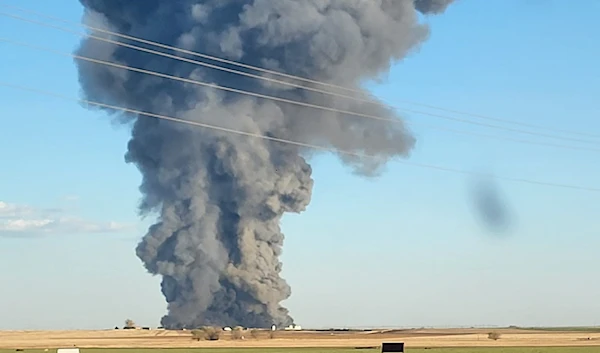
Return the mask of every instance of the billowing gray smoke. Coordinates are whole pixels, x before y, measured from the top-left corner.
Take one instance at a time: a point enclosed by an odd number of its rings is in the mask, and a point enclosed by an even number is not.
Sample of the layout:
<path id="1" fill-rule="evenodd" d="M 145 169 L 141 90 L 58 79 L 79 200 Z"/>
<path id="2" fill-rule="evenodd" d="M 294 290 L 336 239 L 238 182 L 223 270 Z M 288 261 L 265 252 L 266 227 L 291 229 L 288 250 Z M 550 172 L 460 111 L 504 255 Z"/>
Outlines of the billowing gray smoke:
<path id="1" fill-rule="evenodd" d="M 279 225 L 284 212 L 302 212 L 310 202 L 312 188 L 311 169 L 305 159 L 311 152 L 294 146 L 145 117 L 127 115 L 118 121 L 132 123 L 132 135 L 125 161 L 136 164 L 143 176 L 141 214 L 159 213 L 158 222 L 150 228 L 137 248 L 137 254 L 151 274 L 162 275 L 162 291 L 168 303 L 168 313 L 161 322 L 168 327 L 196 327 L 205 324 L 264 327 L 291 324 L 292 319 L 280 303 L 291 295 L 290 286 L 279 276 L 282 266 L 279 260 L 284 238 Z M 436 13 L 442 11 L 451 0 L 80 0 L 86 9 L 85 21 L 119 32 L 312 79 L 358 88 L 362 81 L 386 72 L 394 60 L 399 60 L 428 37 L 428 27 L 418 22 L 418 11 Z M 402 125 L 270 101 L 90 63 L 77 60 L 81 84 L 86 99 L 287 139 L 375 155 L 373 160 L 340 155 L 341 159 L 362 175 L 376 175 L 389 159 L 408 156 L 415 141 Z M 394 112 L 373 104 L 367 104 L 249 78 L 141 52 L 88 38 L 81 43 L 77 54 L 168 74 L 341 109 L 394 118 Z"/>

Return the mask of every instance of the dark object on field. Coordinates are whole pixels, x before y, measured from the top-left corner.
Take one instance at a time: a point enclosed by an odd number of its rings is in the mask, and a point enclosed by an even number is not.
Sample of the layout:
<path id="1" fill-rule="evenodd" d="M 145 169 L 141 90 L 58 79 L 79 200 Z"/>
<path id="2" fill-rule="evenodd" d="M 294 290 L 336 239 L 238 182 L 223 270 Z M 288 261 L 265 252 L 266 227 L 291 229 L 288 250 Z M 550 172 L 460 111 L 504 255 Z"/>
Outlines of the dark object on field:
<path id="1" fill-rule="evenodd" d="M 129 326 L 124 326 L 123 329 L 128 330 L 135 329 L 135 327 Z"/>
<path id="2" fill-rule="evenodd" d="M 203 339 L 206 340 L 214 341 L 219 340 L 220 336 L 220 330 L 217 329 L 213 327 L 201 327 L 203 328 L 193 330 L 191 331 L 192 335 L 192 339 L 199 341 Z"/>
<path id="3" fill-rule="evenodd" d="M 192 339 L 198 341 L 205 338 L 206 336 L 205 331 L 200 329 L 196 329 L 198 330 L 192 330 Z"/>
<path id="4" fill-rule="evenodd" d="M 142 327 L 142 330 L 150 330 L 150 327 Z"/>
<path id="5" fill-rule="evenodd" d="M 115 326 L 114 329 L 117 330 L 120 328 L 117 326 Z"/>
<path id="6" fill-rule="evenodd" d="M 381 351 L 382 353 L 391 352 L 404 352 L 404 343 L 402 342 L 395 342 L 393 343 L 382 343 L 382 347 Z"/>
<path id="7" fill-rule="evenodd" d="M 494 340 L 498 340 L 501 336 L 501 334 L 497 332 L 492 332 L 488 333 L 488 339 Z"/>
<path id="8" fill-rule="evenodd" d="M 206 339 L 210 341 L 214 341 L 219 340 L 220 336 L 220 334 L 217 330 L 210 332 L 207 333 L 207 337 Z"/>
<path id="9" fill-rule="evenodd" d="M 364 346 L 362 347 L 355 347 L 355 349 L 360 350 L 364 349 L 367 350 L 373 350 L 379 347 L 375 346 Z"/>
<path id="10" fill-rule="evenodd" d="M 22 352 L 25 350 L 23 349 L 16 349 L 17 352 Z"/>

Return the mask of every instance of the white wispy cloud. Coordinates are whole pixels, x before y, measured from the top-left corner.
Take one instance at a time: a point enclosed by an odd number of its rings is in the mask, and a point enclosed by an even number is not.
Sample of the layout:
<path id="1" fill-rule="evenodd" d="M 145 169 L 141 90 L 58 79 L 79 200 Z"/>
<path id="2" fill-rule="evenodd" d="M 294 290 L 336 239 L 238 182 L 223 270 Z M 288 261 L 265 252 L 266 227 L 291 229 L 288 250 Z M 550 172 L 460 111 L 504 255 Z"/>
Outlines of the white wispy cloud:
<path id="1" fill-rule="evenodd" d="M 75 217 L 60 209 L 41 209 L 32 207 L 28 205 L 22 205 L 0 201 L 0 235 L 31 234 L 59 234 L 76 233 L 80 234 L 87 233 L 105 233 L 116 232 L 131 229 L 132 225 L 118 222 L 101 222 Z"/>

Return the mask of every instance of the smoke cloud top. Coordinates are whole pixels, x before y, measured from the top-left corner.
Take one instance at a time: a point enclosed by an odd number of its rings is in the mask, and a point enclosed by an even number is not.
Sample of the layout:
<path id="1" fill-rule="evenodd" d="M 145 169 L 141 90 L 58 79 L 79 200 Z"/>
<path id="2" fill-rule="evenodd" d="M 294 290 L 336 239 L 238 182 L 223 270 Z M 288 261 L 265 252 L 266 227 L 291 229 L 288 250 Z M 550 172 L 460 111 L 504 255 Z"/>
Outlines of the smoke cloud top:
<path id="1" fill-rule="evenodd" d="M 235 135 L 149 118 L 111 112 L 133 127 L 125 160 L 137 166 L 142 175 L 140 213 L 160 215 L 137 246 L 137 254 L 150 273 L 162 276 L 162 291 L 168 303 L 168 313 L 161 321 L 168 328 L 191 328 L 206 324 L 260 327 L 291 324 L 294 320 L 280 303 L 291 295 L 290 287 L 280 276 L 282 265 L 279 260 L 284 238 L 280 228 L 280 219 L 285 212 L 302 212 L 310 202 L 313 183 L 310 165 L 305 161 L 311 152 L 295 146 Z M 418 13 L 441 13 L 452 0 L 109 0 L 80 0 L 86 10 L 84 20 L 107 29 L 295 75 L 359 89 L 362 81 L 387 73 L 393 62 L 403 58 L 428 37 L 428 26 L 418 23 Z M 416 141 L 400 122 L 391 123 L 269 101 L 89 63 L 77 60 L 81 87 L 86 99 L 270 136 L 370 154 L 377 158 L 369 159 L 340 155 L 341 160 L 362 175 L 377 175 L 389 160 L 408 156 Z M 330 107 L 398 119 L 393 112 L 382 107 L 288 87 L 202 67 L 86 38 L 77 50 L 77 54 L 168 74 Z M 361 98 L 370 97 L 365 90 Z"/>

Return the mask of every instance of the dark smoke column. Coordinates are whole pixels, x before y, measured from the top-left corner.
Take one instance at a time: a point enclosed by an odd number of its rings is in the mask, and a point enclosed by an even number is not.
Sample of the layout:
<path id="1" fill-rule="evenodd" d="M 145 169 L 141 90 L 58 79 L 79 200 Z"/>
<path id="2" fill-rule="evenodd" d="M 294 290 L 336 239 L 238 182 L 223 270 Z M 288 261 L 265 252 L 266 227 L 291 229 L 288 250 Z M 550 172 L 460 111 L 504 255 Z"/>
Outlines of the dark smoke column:
<path id="1" fill-rule="evenodd" d="M 311 170 L 305 159 L 311 152 L 298 147 L 150 118 L 118 114 L 118 121 L 133 126 L 125 161 L 135 164 L 143 174 L 141 214 L 159 214 L 158 219 L 137 247 L 137 254 L 150 273 L 162 276 L 162 290 L 168 303 L 168 313 L 161 321 L 168 328 L 191 328 L 206 324 L 262 327 L 291 324 L 292 319 L 280 303 L 291 295 L 290 286 L 279 276 L 282 266 L 279 260 L 284 238 L 279 225 L 284 212 L 303 212 L 310 200 L 312 187 Z M 452 1 L 370 0 L 80 0 L 86 11 L 84 21 L 115 31 L 238 61 L 322 81 L 358 88 L 361 81 L 386 72 L 393 61 L 401 59 L 428 36 L 428 28 L 418 23 L 417 11 L 439 13 Z M 407 157 L 415 142 L 403 125 L 349 116 L 249 97 L 77 60 L 81 85 L 86 99 L 287 139 L 371 154 L 378 158 L 366 160 L 339 156 L 359 174 L 375 176 L 392 157 Z M 177 76 L 353 111 L 396 118 L 393 112 L 372 104 L 364 104 L 239 76 L 88 39 L 81 43 L 77 54 Z"/>

